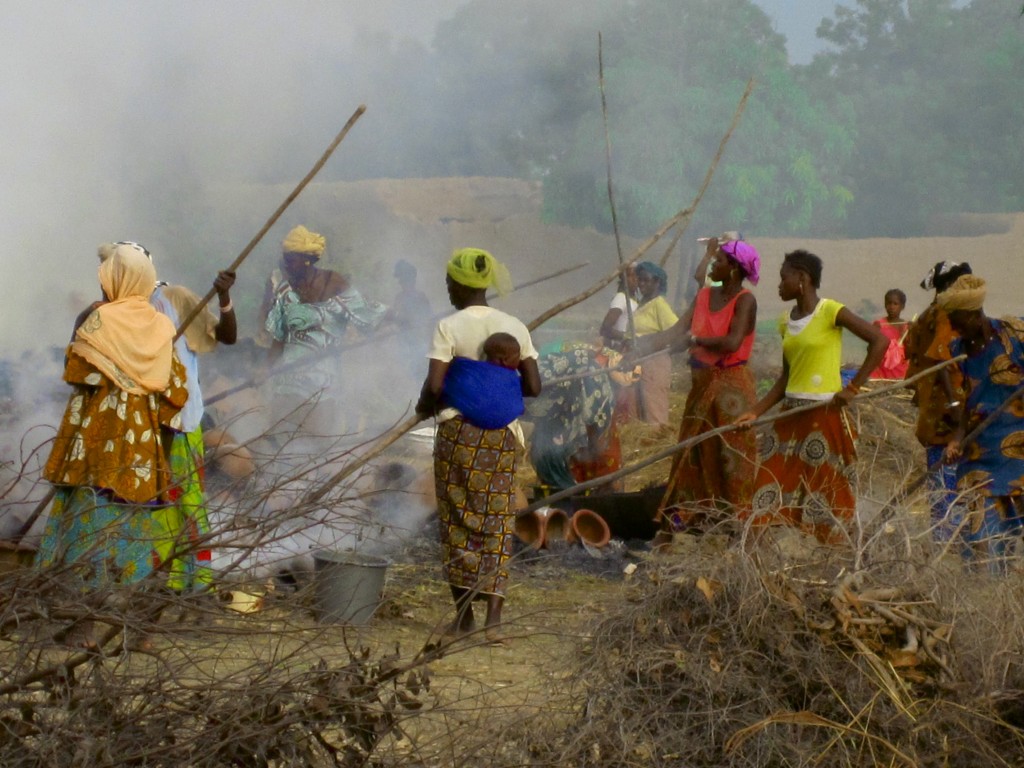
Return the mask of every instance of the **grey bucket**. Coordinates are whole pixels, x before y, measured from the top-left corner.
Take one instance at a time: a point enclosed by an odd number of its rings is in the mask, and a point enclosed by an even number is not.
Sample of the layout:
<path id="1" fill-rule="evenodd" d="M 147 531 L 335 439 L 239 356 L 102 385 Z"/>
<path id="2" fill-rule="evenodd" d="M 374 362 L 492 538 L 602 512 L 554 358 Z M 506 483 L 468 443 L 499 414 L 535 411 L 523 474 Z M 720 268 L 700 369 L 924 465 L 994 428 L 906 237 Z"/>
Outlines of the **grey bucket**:
<path id="1" fill-rule="evenodd" d="M 388 560 L 382 557 L 353 552 L 319 551 L 314 554 L 314 603 L 316 617 L 322 622 L 332 622 L 362 624 L 367 622 L 381 602 Z"/>

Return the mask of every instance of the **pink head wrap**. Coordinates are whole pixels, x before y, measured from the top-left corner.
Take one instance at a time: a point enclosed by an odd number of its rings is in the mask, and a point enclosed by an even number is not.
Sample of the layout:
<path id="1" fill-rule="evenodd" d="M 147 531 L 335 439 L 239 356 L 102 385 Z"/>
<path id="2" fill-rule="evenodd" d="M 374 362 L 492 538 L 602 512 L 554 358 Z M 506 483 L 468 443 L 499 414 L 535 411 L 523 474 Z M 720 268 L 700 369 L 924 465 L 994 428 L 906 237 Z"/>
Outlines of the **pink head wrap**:
<path id="1" fill-rule="evenodd" d="M 738 240 L 724 242 L 718 247 L 742 268 L 751 284 L 757 285 L 759 278 L 760 257 L 756 249 L 748 243 Z"/>

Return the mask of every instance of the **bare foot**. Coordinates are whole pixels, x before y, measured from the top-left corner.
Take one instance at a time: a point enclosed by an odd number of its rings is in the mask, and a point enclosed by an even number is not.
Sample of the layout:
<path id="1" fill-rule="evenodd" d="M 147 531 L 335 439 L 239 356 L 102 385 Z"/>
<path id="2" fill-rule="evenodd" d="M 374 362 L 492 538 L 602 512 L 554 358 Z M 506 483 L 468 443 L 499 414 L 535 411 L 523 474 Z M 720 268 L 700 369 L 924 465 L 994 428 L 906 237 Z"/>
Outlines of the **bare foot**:
<path id="1" fill-rule="evenodd" d="M 502 647 L 509 645 L 509 639 L 502 634 L 497 626 L 492 626 L 485 629 L 485 638 L 489 646 Z"/>
<path id="2" fill-rule="evenodd" d="M 447 640 L 453 640 L 469 634 L 475 630 L 475 622 L 471 621 L 466 623 L 456 619 L 447 626 L 443 632 L 443 638 Z"/>

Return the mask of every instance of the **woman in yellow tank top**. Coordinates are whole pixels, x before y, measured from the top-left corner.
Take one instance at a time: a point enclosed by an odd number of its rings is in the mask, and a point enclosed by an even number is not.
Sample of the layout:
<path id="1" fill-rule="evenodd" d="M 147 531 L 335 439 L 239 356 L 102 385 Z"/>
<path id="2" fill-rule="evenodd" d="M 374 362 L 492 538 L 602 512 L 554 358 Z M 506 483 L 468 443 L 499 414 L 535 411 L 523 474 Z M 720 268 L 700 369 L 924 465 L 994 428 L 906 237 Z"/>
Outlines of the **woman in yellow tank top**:
<path id="1" fill-rule="evenodd" d="M 793 301 L 795 306 L 778 321 L 783 351 L 783 371 L 769 392 L 750 411 L 739 418 L 736 423 L 749 423 L 780 402 L 783 411 L 818 401 L 821 407 L 776 420 L 763 432 L 759 453 L 760 464 L 754 486 L 751 516 L 754 525 L 791 524 L 815 535 L 819 540 L 836 543 L 845 537 L 844 527 L 855 513 L 855 435 L 844 409 L 883 358 L 888 341 L 881 330 L 836 301 L 818 297 L 822 268 L 821 258 L 804 250 L 787 253 L 780 273 L 779 296 L 785 301 Z M 848 330 L 868 344 L 865 360 L 849 384 L 844 388 L 840 377 L 842 330 Z"/>

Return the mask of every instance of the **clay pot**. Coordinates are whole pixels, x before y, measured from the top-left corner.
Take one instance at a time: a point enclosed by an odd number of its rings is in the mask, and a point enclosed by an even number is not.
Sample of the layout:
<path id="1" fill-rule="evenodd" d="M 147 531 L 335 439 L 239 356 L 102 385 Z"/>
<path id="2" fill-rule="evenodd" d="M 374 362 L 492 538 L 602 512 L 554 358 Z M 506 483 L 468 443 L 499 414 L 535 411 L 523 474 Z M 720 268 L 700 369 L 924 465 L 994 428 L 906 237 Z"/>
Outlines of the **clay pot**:
<path id="1" fill-rule="evenodd" d="M 514 525 L 514 531 L 518 538 L 532 549 L 540 549 L 543 545 L 547 519 L 548 508 L 544 507 L 539 509 L 517 515 Z"/>
<path id="2" fill-rule="evenodd" d="M 218 446 L 212 455 L 212 462 L 217 469 L 229 477 L 237 480 L 246 478 L 255 472 L 256 468 L 251 452 L 245 447 L 235 444 L 226 443 Z"/>
<path id="3" fill-rule="evenodd" d="M 543 546 L 551 550 L 569 543 L 571 534 L 571 527 L 569 517 L 563 510 L 556 508 L 546 508 L 548 512 L 544 534 Z"/>
<path id="4" fill-rule="evenodd" d="M 533 549 L 550 548 L 566 544 L 569 540 L 571 528 L 569 519 L 566 513 L 560 509 L 549 507 L 542 507 L 533 511 L 519 514 L 516 518 L 514 529 L 517 537 Z"/>
<path id="5" fill-rule="evenodd" d="M 590 547 L 601 548 L 609 543 L 611 536 L 609 527 L 605 519 L 595 512 L 587 509 L 578 509 L 571 519 L 571 530 L 572 540 L 578 540 Z"/>

